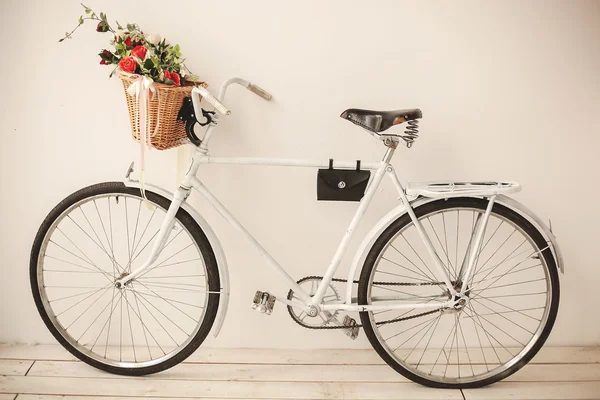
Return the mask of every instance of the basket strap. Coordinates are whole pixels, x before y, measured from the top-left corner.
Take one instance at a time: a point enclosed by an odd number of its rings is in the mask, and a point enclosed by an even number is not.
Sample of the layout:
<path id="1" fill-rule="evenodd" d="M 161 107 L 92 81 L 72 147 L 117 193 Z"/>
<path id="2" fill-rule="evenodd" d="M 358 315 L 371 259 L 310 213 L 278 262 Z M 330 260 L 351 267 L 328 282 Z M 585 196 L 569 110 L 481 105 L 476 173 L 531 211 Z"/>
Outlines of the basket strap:
<path id="1" fill-rule="evenodd" d="M 140 75 L 127 89 L 128 94 L 136 97 L 136 120 L 139 120 L 140 146 L 140 162 L 141 166 L 140 179 L 140 188 L 142 196 L 147 207 L 152 210 L 152 208 L 146 197 L 145 190 L 145 147 L 151 148 L 151 136 L 152 136 L 148 130 L 147 112 L 149 100 L 149 92 L 151 91 L 155 94 L 156 90 L 153 86 L 153 82 L 150 78 Z M 156 128 L 158 129 L 158 123 Z M 156 129 L 154 133 L 156 135 Z"/>

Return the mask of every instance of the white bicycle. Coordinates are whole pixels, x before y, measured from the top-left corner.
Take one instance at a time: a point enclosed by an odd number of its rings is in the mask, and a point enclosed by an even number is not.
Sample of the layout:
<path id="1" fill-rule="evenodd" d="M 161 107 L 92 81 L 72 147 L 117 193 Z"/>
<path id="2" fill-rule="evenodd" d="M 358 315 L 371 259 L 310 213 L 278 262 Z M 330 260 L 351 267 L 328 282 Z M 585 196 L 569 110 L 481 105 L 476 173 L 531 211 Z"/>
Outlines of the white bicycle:
<path id="1" fill-rule="evenodd" d="M 516 182 L 438 182 L 409 184 L 404 189 L 390 162 L 399 144 L 411 145 L 418 135 L 417 120 L 423 116 L 418 109 L 386 112 L 351 109 L 341 115 L 379 139 L 387 147 L 382 161 L 370 162 L 263 158 L 217 157 L 209 154 L 208 145 L 219 119 L 231 112 L 222 104 L 228 85 L 239 84 L 268 100 L 272 97 L 261 88 L 236 77 L 225 82 L 217 99 L 202 87 L 193 89 L 188 118 L 203 115 L 208 126 L 200 140 L 193 132 L 194 118 L 187 133 L 197 148 L 189 169 L 174 194 L 148 184 L 143 198 L 138 180 L 130 180 L 131 166 L 124 182 L 99 183 L 73 193 L 54 208 L 41 225 L 31 250 L 30 275 L 33 295 L 42 319 L 56 339 L 80 360 L 111 373 L 137 375 L 156 373 L 178 364 L 196 350 L 211 331 L 217 337 L 226 314 L 230 291 L 226 254 L 208 223 L 185 201 L 193 189 L 202 195 L 228 223 L 258 249 L 268 265 L 282 277 L 290 291 L 284 297 L 257 291 L 252 307 L 270 314 L 276 301 L 286 305 L 292 319 L 305 328 L 342 330 L 353 339 L 361 326 L 380 357 L 399 373 L 416 382 L 432 387 L 461 388 L 484 386 L 500 380 L 519 370 L 539 351 L 553 327 L 559 303 L 558 270 L 563 270 L 562 256 L 550 229 L 537 216 L 506 195 L 521 189 Z M 293 279 L 203 184 L 197 176 L 200 166 L 208 163 L 318 168 L 318 195 L 320 199 L 361 201 L 324 275 Z M 378 222 L 361 242 L 345 279 L 334 277 L 355 230 L 385 176 L 389 177 L 397 190 L 399 204 Z M 407 122 L 406 132 L 388 133 L 389 128 Z M 200 109 L 201 95 L 218 113 Z M 359 312 L 360 324 L 350 317 L 346 312 Z"/>

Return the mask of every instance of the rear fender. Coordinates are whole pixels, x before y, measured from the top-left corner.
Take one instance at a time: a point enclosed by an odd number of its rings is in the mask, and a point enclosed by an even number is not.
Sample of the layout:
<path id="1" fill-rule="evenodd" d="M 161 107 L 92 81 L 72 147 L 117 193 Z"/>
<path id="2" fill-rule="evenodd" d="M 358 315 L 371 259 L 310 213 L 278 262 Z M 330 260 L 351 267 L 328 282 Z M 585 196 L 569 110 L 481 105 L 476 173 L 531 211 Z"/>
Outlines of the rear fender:
<path id="1" fill-rule="evenodd" d="M 357 276 L 358 267 L 363 265 L 366 258 L 372 246 L 379 236 L 396 220 L 407 212 L 406 207 L 402 204 L 393 209 L 378 221 L 365 237 L 359 246 L 351 264 L 348 274 L 345 300 L 346 304 L 351 304 L 352 294 L 353 282 Z M 550 247 L 555 259 L 556 264 L 560 271 L 564 274 L 564 266 L 562 254 L 553 233 L 544 222 L 526 207 L 512 198 L 501 194 L 497 194 L 495 202 L 504 206 L 514 211 L 525 218 L 541 232 Z M 442 197 L 419 197 L 410 201 L 410 204 L 413 209 L 433 201 L 439 200 Z M 482 198 L 477 196 L 469 196 L 471 197 Z"/>

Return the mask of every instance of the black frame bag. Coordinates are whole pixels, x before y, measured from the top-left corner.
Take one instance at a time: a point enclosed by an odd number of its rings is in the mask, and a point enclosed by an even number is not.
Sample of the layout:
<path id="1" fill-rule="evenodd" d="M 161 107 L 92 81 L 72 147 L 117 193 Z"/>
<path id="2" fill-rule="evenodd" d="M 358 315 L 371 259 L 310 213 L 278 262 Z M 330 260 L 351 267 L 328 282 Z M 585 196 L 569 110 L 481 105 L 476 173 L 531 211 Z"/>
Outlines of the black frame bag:
<path id="1" fill-rule="evenodd" d="M 371 175 L 370 171 L 360 169 L 360 161 L 357 161 L 357 166 L 355 170 L 341 169 L 333 169 L 333 159 L 329 159 L 329 169 L 319 169 L 317 176 L 317 200 L 322 201 L 360 201 L 363 197 Z"/>

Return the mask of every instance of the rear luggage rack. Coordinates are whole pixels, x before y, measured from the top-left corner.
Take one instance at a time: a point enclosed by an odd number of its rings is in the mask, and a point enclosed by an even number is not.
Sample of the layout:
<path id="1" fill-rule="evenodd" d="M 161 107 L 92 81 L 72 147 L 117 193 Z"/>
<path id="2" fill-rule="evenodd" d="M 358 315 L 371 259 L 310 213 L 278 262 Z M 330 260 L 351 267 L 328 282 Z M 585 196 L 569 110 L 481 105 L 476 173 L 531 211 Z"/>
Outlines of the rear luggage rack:
<path id="1" fill-rule="evenodd" d="M 409 183 L 405 193 L 409 196 L 443 197 L 478 196 L 488 196 L 500 194 L 505 194 L 517 192 L 521 190 L 521 185 L 516 182 L 495 182 L 489 181 L 487 182 L 423 182 Z"/>

